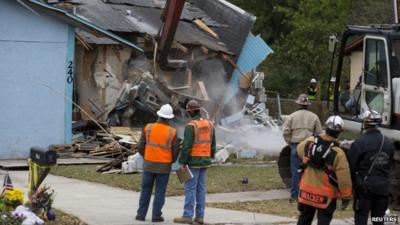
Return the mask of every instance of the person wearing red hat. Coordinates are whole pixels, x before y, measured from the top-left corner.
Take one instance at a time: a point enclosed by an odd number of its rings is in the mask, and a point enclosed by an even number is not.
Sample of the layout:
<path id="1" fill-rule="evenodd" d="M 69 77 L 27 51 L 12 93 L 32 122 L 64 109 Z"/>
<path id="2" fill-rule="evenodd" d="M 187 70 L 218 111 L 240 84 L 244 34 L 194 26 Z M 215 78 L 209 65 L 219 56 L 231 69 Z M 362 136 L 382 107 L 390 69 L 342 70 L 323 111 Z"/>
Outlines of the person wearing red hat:
<path id="1" fill-rule="evenodd" d="M 204 224 L 204 215 L 206 192 L 206 182 L 207 170 L 211 165 L 211 161 L 214 157 L 216 150 L 216 144 L 214 126 L 212 122 L 201 117 L 200 108 L 200 104 L 195 100 L 190 100 L 186 106 L 186 110 L 192 119 L 185 127 L 182 151 L 179 162 L 182 166 L 182 169 L 189 168 L 194 177 L 185 183 L 185 196 L 184 211 L 182 217 L 174 218 L 174 223 L 199 224 Z"/>

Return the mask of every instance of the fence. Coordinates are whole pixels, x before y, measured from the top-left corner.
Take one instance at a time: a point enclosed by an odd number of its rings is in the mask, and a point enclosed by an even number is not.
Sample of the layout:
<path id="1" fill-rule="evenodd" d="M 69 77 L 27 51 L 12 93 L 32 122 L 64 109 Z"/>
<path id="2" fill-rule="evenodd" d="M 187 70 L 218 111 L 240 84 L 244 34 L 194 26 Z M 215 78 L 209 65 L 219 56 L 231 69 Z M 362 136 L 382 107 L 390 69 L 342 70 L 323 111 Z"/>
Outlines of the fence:
<path id="1" fill-rule="evenodd" d="M 319 118 L 322 123 L 330 116 L 330 112 L 326 101 L 312 101 L 311 107 L 310 105 L 308 109 L 318 115 Z M 282 115 L 288 115 L 295 111 L 298 107 L 299 106 L 295 103 L 295 99 L 280 99 L 281 111 Z M 277 117 L 278 113 L 278 108 L 277 99 L 275 98 L 268 98 L 267 103 L 267 107 L 269 110 L 269 115 L 273 117 Z M 332 103 L 330 103 L 329 106 L 332 107 Z"/>

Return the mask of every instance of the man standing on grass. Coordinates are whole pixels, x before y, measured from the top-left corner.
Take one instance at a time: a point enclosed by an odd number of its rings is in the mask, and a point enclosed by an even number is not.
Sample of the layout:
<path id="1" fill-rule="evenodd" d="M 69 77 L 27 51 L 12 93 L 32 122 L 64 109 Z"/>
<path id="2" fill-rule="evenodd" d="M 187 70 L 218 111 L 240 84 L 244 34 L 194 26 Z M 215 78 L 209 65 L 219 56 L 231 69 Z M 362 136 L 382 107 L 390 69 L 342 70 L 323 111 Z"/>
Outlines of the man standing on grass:
<path id="1" fill-rule="evenodd" d="M 142 133 L 138 146 L 139 153 L 144 157 L 143 172 L 141 191 L 139 202 L 139 208 L 135 219 L 139 221 L 144 221 L 147 213 L 154 184 L 155 182 L 155 194 L 153 202 L 152 222 L 163 222 L 162 209 L 165 202 L 165 195 L 172 163 L 176 161 L 179 151 L 179 139 L 176 134 L 176 129 L 169 125 L 169 121 L 174 118 L 173 110 L 169 103 L 161 107 L 157 112 L 158 118 L 157 122 L 148 124 L 145 127 Z"/>
<path id="2" fill-rule="evenodd" d="M 201 118 L 200 110 L 200 106 L 198 102 L 193 99 L 186 104 L 186 110 L 189 114 L 192 120 L 185 126 L 183 145 L 181 156 L 178 162 L 182 165 L 182 169 L 189 168 L 194 177 L 185 183 L 185 199 L 183 217 L 174 218 L 174 223 L 199 224 L 204 224 L 204 215 L 206 192 L 206 183 L 207 168 L 211 166 L 211 160 L 214 156 L 216 148 L 215 134 L 212 122 L 206 119 Z M 192 221 L 193 216 L 195 216 L 194 220 Z"/>
<path id="3" fill-rule="evenodd" d="M 291 148 L 291 156 L 290 160 L 291 168 L 291 174 L 292 178 L 291 183 L 291 197 L 290 202 L 296 202 L 297 200 L 299 189 L 298 190 L 299 176 L 300 162 L 299 158 L 297 154 L 297 147 L 298 143 L 302 141 L 306 138 L 311 136 L 320 134 L 322 130 L 320 121 L 317 115 L 307 109 L 311 104 L 306 94 L 300 94 L 297 100 L 295 101 L 299 107 L 296 111 L 288 116 L 283 125 L 283 136 L 285 141 Z"/>

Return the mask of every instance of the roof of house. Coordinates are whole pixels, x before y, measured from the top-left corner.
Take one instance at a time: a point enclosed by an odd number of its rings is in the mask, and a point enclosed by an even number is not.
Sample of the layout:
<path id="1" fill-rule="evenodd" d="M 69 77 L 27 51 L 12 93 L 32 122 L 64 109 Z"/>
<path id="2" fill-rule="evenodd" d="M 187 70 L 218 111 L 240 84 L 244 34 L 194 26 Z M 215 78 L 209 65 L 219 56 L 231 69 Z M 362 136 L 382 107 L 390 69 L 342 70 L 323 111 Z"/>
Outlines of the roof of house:
<path id="1" fill-rule="evenodd" d="M 144 52 L 141 48 L 137 46 L 133 43 L 101 27 L 96 24 L 79 17 L 72 13 L 64 9 L 47 4 L 37 0 L 18 0 L 18 2 L 32 10 L 36 10 L 40 11 L 56 16 L 69 23 L 77 27 L 81 28 L 90 32 L 102 35 L 108 37 L 113 40 L 133 48 L 141 52 Z"/>
<path id="2" fill-rule="evenodd" d="M 114 32 L 122 32 L 129 33 L 133 32 L 155 36 L 157 35 L 162 25 L 161 16 L 165 1 L 127 0 L 109 0 L 105 1 L 99 0 L 82 0 L 76 5 L 75 15 L 85 20 L 97 25 L 102 28 Z M 232 51 L 220 40 L 213 37 L 200 29 L 191 22 L 195 19 L 200 19 L 210 27 L 220 27 L 222 25 L 212 19 L 203 11 L 195 5 L 191 3 L 186 3 L 175 36 L 175 40 L 183 44 L 200 45 L 204 46 L 212 50 L 232 54 Z"/>
<path id="3" fill-rule="evenodd" d="M 63 1 L 47 1 L 47 4 L 42 0 L 18 0 L 22 3 L 27 5 L 33 9 L 42 11 L 57 16 L 66 21 L 88 32 L 79 34 L 86 40 L 87 38 L 90 42 L 101 44 L 110 43 L 114 41 L 121 43 L 143 52 L 143 50 L 130 41 L 117 34 L 126 33 L 132 33 L 145 34 L 153 36 L 157 36 L 162 25 L 161 17 L 167 0 L 73 0 L 66 3 Z M 248 34 L 252 27 L 255 20 L 254 16 L 231 4 L 223 0 L 188 0 L 185 4 L 175 36 L 175 40 L 182 44 L 203 46 L 213 51 L 222 52 L 233 55 L 239 55 Z M 218 37 L 214 37 L 209 33 L 201 29 L 192 22 L 197 19 L 199 19 L 218 34 Z M 104 36 L 108 38 L 98 38 Z"/>

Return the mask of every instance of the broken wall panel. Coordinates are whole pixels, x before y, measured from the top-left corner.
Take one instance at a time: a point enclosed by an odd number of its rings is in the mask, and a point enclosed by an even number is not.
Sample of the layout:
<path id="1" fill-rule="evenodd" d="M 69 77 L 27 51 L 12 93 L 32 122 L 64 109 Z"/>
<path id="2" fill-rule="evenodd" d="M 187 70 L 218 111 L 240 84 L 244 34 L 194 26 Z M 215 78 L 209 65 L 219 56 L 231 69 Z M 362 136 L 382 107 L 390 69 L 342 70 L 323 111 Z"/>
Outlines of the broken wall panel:
<path id="1" fill-rule="evenodd" d="M 76 61 L 76 87 L 78 104 L 94 116 L 104 120 L 107 112 L 111 111 L 114 106 L 115 101 L 120 97 L 124 81 L 128 80 L 129 78 L 142 73 L 131 70 L 128 72 L 130 66 L 129 64 L 133 50 L 127 47 L 119 45 L 93 45 L 93 51 L 88 51 L 81 46 L 77 46 Z M 86 115 L 82 115 L 84 119 L 88 119 Z"/>
<path id="2" fill-rule="evenodd" d="M 132 117 L 139 115 L 135 112 L 136 106 L 142 111 L 154 113 L 162 104 L 171 103 L 177 108 L 181 108 L 184 103 L 191 99 L 197 99 L 202 102 L 209 113 L 213 114 L 222 98 L 228 82 L 228 77 L 226 73 L 224 59 L 213 52 L 205 54 L 198 46 L 192 45 L 186 46 L 189 53 L 185 54 L 178 49 L 172 49 L 172 55 L 180 59 L 188 60 L 189 67 L 171 71 L 162 70 L 156 65 L 159 82 L 155 80 L 150 72 L 154 69 L 151 61 L 142 54 L 137 54 L 130 49 L 119 45 L 92 45 L 93 50 L 88 50 L 78 44 L 76 58 L 76 97 L 78 104 L 96 118 L 106 121 L 115 110 L 120 112 L 119 118 L 115 121 L 119 124 L 130 125 L 130 121 L 135 121 Z M 86 115 L 82 114 L 82 119 L 88 119 Z"/>
<path id="3" fill-rule="evenodd" d="M 272 53 L 273 51 L 264 41 L 259 35 L 256 36 L 251 33 L 249 33 L 238 60 L 237 63 L 237 69 L 234 70 L 230 83 L 229 88 L 227 91 L 225 101 L 224 103 L 228 103 L 233 97 L 239 89 L 239 83 L 240 77 L 245 75 L 258 67 L 258 65 L 262 63 L 268 55 Z"/>

